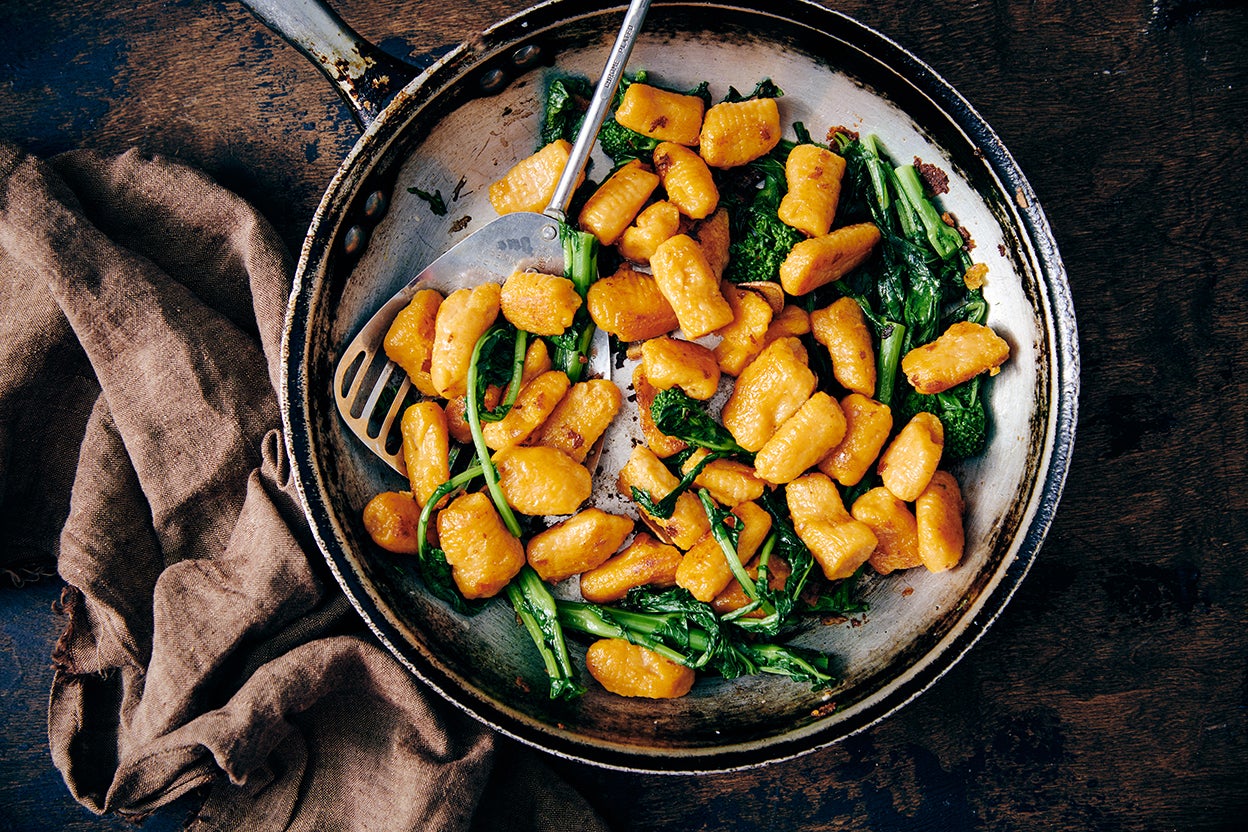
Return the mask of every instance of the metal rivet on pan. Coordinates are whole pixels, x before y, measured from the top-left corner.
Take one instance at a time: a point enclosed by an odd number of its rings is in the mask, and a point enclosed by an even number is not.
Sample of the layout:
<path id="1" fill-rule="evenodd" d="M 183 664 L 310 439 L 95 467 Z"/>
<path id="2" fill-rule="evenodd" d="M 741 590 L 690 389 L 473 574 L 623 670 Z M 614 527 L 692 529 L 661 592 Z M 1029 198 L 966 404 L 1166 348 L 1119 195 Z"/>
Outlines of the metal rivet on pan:
<path id="1" fill-rule="evenodd" d="M 482 91 L 487 94 L 493 94 L 499 92 L 507 84 L 507 74 L 500 69 L 495 68 L 487 71 L 482 75 L 479 82 L 479 86 Z"/>
<path id="2" fill-rule="evenodd" d="M 549 241 L 554 240 L 558 233 L 557 228 L 549 225 L 543 227 L 540 233 L 543 239 Z"/>
<path id="3" fill-rule="evenodd" d="M 535 64 L 542 56 L 542 48 L 534 43 L 518 48 L 512 55 L 512 61 L 513 65 L 520 69 L 525 69 Z"/>
<path id="4" fill-rule="evenodd" d="M 376 190 L 369 194 L 364 203 L 364 214 L 367 219 L 374 221 L 379 220 L 384 214 L 387 208 L 387 201 L 386 194 L 380 190 Z"/>
<path id="5" fill-rule="evenodd" d="M 353 225 L 346 230 L 343 240 L 343 247 L 345 252 L 349 255 L 356 255 L 362 251 L 366 242 L 366 233 L 362 227 L 358 225 Z"/>

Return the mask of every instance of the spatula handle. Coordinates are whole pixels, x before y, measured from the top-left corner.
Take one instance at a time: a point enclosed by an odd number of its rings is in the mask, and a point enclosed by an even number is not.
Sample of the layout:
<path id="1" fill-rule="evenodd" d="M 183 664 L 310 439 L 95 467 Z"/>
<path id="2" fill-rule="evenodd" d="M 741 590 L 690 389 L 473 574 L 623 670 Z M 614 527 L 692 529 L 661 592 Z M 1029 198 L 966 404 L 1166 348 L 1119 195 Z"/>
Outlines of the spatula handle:
<path id="1" fill-rule="evenodd" d="M 618 87 L 628 60 L 652 0 L 631 0 L 618 35 L 613 45 L 606 64 L 592 96 L 584 120 L 572 148 L 569 159 L 544 214 L 560 221 L 566 221 L 566 212 L 576 188 L 577 181 L 585 168 L 594 143 Z"/>

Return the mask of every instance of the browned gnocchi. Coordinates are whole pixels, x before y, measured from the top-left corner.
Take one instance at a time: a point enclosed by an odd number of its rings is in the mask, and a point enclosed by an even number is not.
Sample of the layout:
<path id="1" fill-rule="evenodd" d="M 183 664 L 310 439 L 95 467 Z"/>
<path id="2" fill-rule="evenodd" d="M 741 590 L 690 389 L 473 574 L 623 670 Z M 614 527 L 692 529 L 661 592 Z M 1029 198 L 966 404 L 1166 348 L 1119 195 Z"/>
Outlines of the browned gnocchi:
<path id="1" fill-rule="evenodd" d="M 620 639 L 602 639 L 591 645 L 586 653 L 586 666 L 593 678 L 609 691 L 622 696 L 660 699 L 679 697 L 689 693 L 695 680 L 694 670 L 660 655 L 645 647 Z"/>
<path id="2" fill-rule="evenodd" d="M 965 557 L 965 503 L 946 454 L 939 395 L 998 370 L 1010 355 L 1007 341 L 980 321 L 966 320 L 912 335 L 877 306 L 863 280 L 876 280 L 900 235 L 919 246 L 919 234 L 891 227 L 884 213 L 863 211 L 862 173 L 845 161 L 847 140 L 830 131 L 825 146 L 794 125 L 799 141 L 784 141 L 777 96 L 760 91 L 711 104 L 704 85 L 685 95 L 638 80 L 628 83 L 617 102 L 613 125 L 646 138 L 579 199 L 576 226 L 613 273 L 548 273 L 518 266 L 509 277 L 452 292 L 418 291 L 386 335 L 385 350 L 424 398 L 405 407 L 400 424 L 408 490 L 378 493 L 363 509 L 363 527 L 381 549 L 428 563 L 443 558 L 456 592 L 468 601 L 531 591 L 533 582 L 567 587 L 549 602 L 576 627 L 590 605 L 615 605 L 637 615 L 638 598 L 670 597 L 704 605 L 730 632 L 780 633 L 778 618 L 867 569 L 880 577 L 921 566 L 933 573 L 955 568 Z M 666 698 L 688 694 L 702 661 L 660 639 L 619 638 L 618 621 L 580 630 L 599 637 L 585 650 L 585 667 L 603 688 L 617 695 Z M 545 209 L 570 150 L 561 138 L 514 164 L 488 191 L 499 214 Z M 583 366 L 567 360 L 568 345 L 596 327 L 615 339 L 612 377 L 581 377 Z M 616 484 L 609 511 L 594 502 L 596 447 L 618 439 L 606 481 Z M 987 267 L 970 263 L 966 245 L 940 278 L 978 292 Z M 759 247 L 744 226 L 764 195 L 778 227 Z M 884 332 L 900 326 L 908 348 L 883 357 Z M 768 259 L 770 272 L 759 275 L 740 266 L 749 256 Z M 895 198 L 900 212 L 917 197 L 909 193 Z"/>
<path id="3" fill-rule="evenodd" d="M 629 590 L 647 586 L 665 588 L 675 586 L 677 570 L 683 558 L 683 553 L 674 546 L 662 542 L 645 532 L 639 532 L 627 547 L 598 566 L 582 572 L 579 581 L 580 594 L 591 603 L 610 603 L 625 598 Z"/>
<path id="4" fill-rule="evenodd" d="M 516 212 L 539 212 L 545 209 L 553 196 L 559 177 L 567 163 L 571 149 L 571 143 L 561 139 L 547 145 L 534 154 L 520 161 L 509 170 L 506 175 L 491 185 L 489 189 L 489 199 L 495 211 L 500 215 Z"/>
<path id="5" fill-rule="evenodd" d="M 533 536 L 527 545 L 526 554 L 529 563 L 545 581 L 557 582 L 599 567 L 618 550 L 633 530 L 633 521 L 627 517 L 610 514 L 597 508 L 589 508 Z"/>
<path id="6" fill-rule="evenodd" d="M 571 325 L 576 312 L 583 302 L 571 281 L 564 277 L 529 271 L 516 271 L 506 280 L 500 292 L 500 309 L 505 319 L 518 328 L 537 335 L 559 336 Z"/>
<path id="7" fill-rule="evenodd" d="M 581 211 L 578 220 L 581 228 L 595 235 L 603 245 L 612 245 L 633 222 L 659 184 L 659 177 L 638 160 L 634 159 L 614 172 L 595 192 L 587 201 Z"/>
<path id="8" fill-rule="evenodd" d="M 477 340 L 487 331 L 497 318 L 500 307 L 501 287 L 495 283 L 485 283 L 471 289 L 464 288 L 451 293 L 440 305 L 436 314 L 434 340 L 431 348 L 429 370 L 432 384 L 440 396 L 447 398 L 464 395 L 467 389 L 466 380 L 471 356 Z"/>
<path id="9" fill-rule="evenodd" d="M 401 310 L 385 336 L 383 346 L 386 355 L 403 369 L 419 392 L 426 396 L 437 396 L 439 391 L 434 387 L 430 372 L 430 366 L 435 334 L 435 323 L 438 309 L 444 297 L 435 290 L 426 289 L 417 291 L 407 306 Z"/>
<path id="10" fill-rule="evenodd" d="M 659 245 L 649 261 L 658 288 L 673 309 L 681 329 L 687 338 L 696 339 L 709 334 L 733 321 L 733 312 L 721 291 L 719 281 L 701 248 L 690 236 L 677 234 Z"/>
<path id="11" fill-rule="evenodd" d="M 437 529 L 439 540 L 454 581 L 465 598 L 472 599 L 490 597 L 501 591 L 519 571 L 525 562 L 523 545 L 505 526 L 489 497 L 479 491 L 459 496 L 437 514 Z"/>

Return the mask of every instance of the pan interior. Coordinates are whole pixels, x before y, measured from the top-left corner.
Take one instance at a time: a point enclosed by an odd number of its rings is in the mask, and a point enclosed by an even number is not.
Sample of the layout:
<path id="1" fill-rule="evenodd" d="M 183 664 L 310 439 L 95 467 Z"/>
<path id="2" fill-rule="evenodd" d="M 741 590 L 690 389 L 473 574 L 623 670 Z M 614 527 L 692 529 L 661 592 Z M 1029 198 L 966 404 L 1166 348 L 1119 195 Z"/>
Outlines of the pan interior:
<path id="1" fill-rule="evenodd" d="M 494 217 L 487 186 L 535 148 L 546 83 L 553 74 L 597 75 L 619 22 L 616 13 L 566 14 L 579 6 L 553 4 L 499 26 L 477 49 L 457 52 L 409 89 L 363 139 L 350 173 L 337 179 L 312 232 L 327 243 L 306 251 L 300 290 L 307 298 L 306 354 L 302 367 L 308 438 L 305 492 L 314 529 L 342 585 L 375 631 L 404 663 L 464 709 L 524 741 L 598 764 L 657 770 L 705 770 L 766 761 L 833 741 L 904 703 L 948 668 L 996 613 L 1023 573 L 1038 541 L 1025 539 L 1037 512 L 1037 490 L 1051 451 L 1053 315 L 1032 243 L 1018 222 L 1010 186 L 999 181 L 955 116 L 947 115 L 904 75 L 866 53 L 848 23 L 844 32 L 819 31 L 779 16 L 727 7 L 655 5 L 630 63 L 665 85 L 685 88 L 707 79 L 717 100 L 732 86 L 745 92 L 768 76 L 782 89 L 782 123 L 802 122 L 818 139 L 832 125 L 876 134 L 892 159 L 934 162 L 949 174 L 950 190 L 941 201 L 975 240 L 974 259 L 988 265 L 989 322 L 1011 345 L 1011 358 L 988 386 L 993 432 L 987 454 L 955 469 L 967 500 L 967 549 L 961 566 L 941 575 L 919 569 L 867 581 L 863 592 L 871 610 L 854 622 L 810 624 L 794 641 L 836 655 L 842 681 L 826 692 L 772 677 L 701 681 L 689 696 L 664 702 L 612 696 L 589 681 L 589 693 L 573 704 L 549 701 L 539 657 L 503 599 L 472 618 L 459 616 L 424 591 L 409 559 L 384 553 L 369 543 L 360 518 L 364 504 L 378 491 L 404 489 L 404 482 L 349 435 L 331 406 L 330 379 L 340 349 L 380 304 L 430 260 Z M 365 195 L 379 188 L 389 195 L 389 208 L 358 259 L 345 258 L 338 241 Z M 529 43 L 541 48 L 549 63 L 520 73 L 496 96 L 478 93 L 481 75 Z M 615 472 L 639 434 L 634 416 L 623 414 L 595 482 L 597 495 L 613 495 Z M 442 193 L 448 212 L 438 216 L 417 191 Z M 615 379 L 627 393 L 632 366 L 619 365 Z M 599 157 L 589 175 L 600 180 L 610 165 Z M 573 640 L 573 660 L 583 669 L 584 646 Z M 575 594 L 575 579 L 558 593 Z"/>

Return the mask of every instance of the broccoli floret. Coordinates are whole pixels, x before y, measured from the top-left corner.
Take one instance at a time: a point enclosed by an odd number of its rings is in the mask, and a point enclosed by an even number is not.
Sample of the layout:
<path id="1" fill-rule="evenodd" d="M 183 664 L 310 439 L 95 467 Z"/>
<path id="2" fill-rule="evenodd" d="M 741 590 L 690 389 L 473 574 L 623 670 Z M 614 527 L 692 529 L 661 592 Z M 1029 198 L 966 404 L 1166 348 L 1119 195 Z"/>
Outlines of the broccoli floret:
<path id="1" fill-rule="evenodd" d="M 943 392 L 930 395 L 920 394 L 908 385 L 903 385 L 904 390 L 895 406 L 895 424 L 904 424 L 919 412 L 929 412 L 938 417 L 944 429 L 944 458 L 952 462 L 976 456 L 983 452 L 987 442 L 987 421 L 986 410 L 980 392 L 980 379 L 976 378 Z"/>
<path id="2" fill-rule="evenodd" d="M 610 117 L 604 121 L 598 137 L 603 151 L 617 166 L 633 159 L 650 160 L 660 141 L 620 125 L 614 118 Z"/>
<path id="3" fill-rule="evenodd" d="M 731 219 L 731 242 L 729 250 L 729 261 L 725 270 L 725 278 L 734 283 L 777 280 L 780 267 L 790 250 L 803 238 L 802 234 L 779 219 L 777 212 L 785 190 L 783 163 L 769 156 L 748 166 L 762 175 L 762 185 L 752 196 L 737 202 L 727 202 Z"/>

